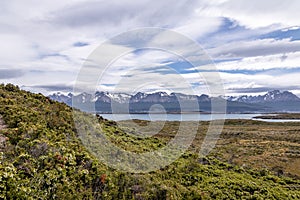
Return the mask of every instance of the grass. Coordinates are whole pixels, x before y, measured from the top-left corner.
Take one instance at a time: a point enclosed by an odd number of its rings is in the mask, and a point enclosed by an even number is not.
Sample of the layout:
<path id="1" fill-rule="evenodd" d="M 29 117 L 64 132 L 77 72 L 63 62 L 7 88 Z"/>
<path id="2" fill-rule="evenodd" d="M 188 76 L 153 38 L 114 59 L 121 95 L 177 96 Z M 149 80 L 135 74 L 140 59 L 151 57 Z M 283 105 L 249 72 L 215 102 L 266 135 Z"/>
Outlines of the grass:
<path id="1" fill-rule="evenodd" d="M 73 118 L 73 110 L 64 104 L 52 101 L 40 94 L 34 94 L 21 90 L 14 85 L 0 85 L 0 113 L 6 125 L 4 129 L 0 130 L 0 135 L 6 138 L 4 144 L 0 149 L 0 199 L 7 199 L 300 199 L 299 180 L 299 123 L 269 123 L 246 120 L 229 120 L 225 122 L 225 126 L 215 149 L 206 157 L 200 159 L 198 153 L 210 122 L 155 122 L 151 122 L 136 120 L 133 125 L 127 121 L 118 124 L 114 122 L 77 111 L 76 127 Z M 187 134 L 191 133 L 191 128 L 200 124 L 196 137 L 189 149 L 171 164 L 150 173 L 132 173 L 118 171 L 102 162 L 91 150 L 100 151 L 105 154 L 111 153 L 110 149 L 102 148 L 107 144 L 99 142 L 95 139 L 104 137 L 120 148 L 131 152 L 142 153 L 156 150 L 163 147 L 174 138 L 179 127 Z M 85 138 L 80 134 L 79 130 L 85 130 Z M 96 131 L 96 135 L 92 136 L 92 130 Z M 85 140 L 93 139 L 84 145 Z M 147 163 L 151 164 L 151 160 L 146 160 Z"/>
<path id="2" fill-rule="evenodd" d="M 293 122 L 285 123 L 272 123 L 248 120 L 226 120 L 224 127 L 216 146 L 210 154 L 210 156 L 231 164 L 240 166 L 244 168 L 248 168 L 260 170 L 264 169 L 268 170 L 274 174 L 292 177 L 296 178 L 300 178 L 300 169 L 297 165 L 300 161 L 300 123 Z M 209 126 L 209 122 L 191 122 L 166 122 L 160 131 L 154 136 L 166 142 L 171 140 L 178 130 L 179 126 L 187 132 L 189 131 L 190 127 L 200 125 L 200 127 L 194 140 L 189 150 L 196 153 L 200 150 L 203 141 Z M 140 126 L 141 130 L 134 128 L 137 132 L 146 130 L 143 126 L 150 122 L 139 120 L 135 120 L 135 123 Z M 130 121 L 124 121 L 120 123 L 122 127 L 131 126 L 132 122 Z M 153 127 L 157 123 L 157 126 L 161 126 L 162 122 L 155 122 L 151 122 Z"/>

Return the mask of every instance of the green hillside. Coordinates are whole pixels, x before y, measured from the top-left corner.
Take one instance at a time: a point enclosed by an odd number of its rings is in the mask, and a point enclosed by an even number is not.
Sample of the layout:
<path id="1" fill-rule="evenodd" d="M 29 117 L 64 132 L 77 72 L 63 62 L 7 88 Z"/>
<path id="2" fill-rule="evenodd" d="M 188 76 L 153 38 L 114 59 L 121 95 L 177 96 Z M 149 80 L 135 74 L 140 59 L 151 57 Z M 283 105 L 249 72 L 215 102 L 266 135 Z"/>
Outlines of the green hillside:
<path id="1" fill-rule="evenodd" d="M 228 164 L 211 157 L 199 159 L 197 154 L 193 150 L 187 152 L 172 164 L 158 171 L 145 174 L 135 174 L 120 172 L 110 168 L 98 161 L 82 144 L 74 124 L 72 109 L 64 104 L 55 102 L 40 94 L 34 94 L 20 90 L 17 86 L 9 85 L 0 85 L 0 115 L 6 126 L 1 128 L 0 133 L 0 199 L 300 199 L 299 180 L 283 177 L 274 176 L 265 170 L 251 170 Z M 168 140 L 164 135 L 159 134 L 144 140 L 132 136 L 133 130 L 120 129 L 114 122 L 98 118 L 101 129 L 99 133 L 108 137 L 112 142 L 126 150 L 136 152 L 144 152 L 164 146 Z M 83 126 L 87 125 L 91 117 L 87 114 L 76 111 L 82 121 Z M 173 133 L 165 133 L 169 135 Z"/>

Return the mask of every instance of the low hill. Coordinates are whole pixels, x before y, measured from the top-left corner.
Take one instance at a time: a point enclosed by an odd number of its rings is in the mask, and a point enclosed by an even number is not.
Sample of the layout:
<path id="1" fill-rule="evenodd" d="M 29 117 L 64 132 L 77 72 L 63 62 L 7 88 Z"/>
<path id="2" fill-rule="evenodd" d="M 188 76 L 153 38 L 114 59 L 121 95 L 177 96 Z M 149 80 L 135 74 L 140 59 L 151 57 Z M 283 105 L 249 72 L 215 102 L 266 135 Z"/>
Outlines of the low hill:
<path id="1" fill-rule="evenodd" d="M 120 172 L 108 167 L 100 162 L 89 152 L 80 139 L 73 120 L 73 113 L 71 108 L 65 104 L 54 101 L 40 94 L 34 94 L 21 90 L 16 86 L 10 84 L 0 86 L 0 114 L 5 124 L 0 131 L 1 137 L 5 138 L 0 149 L 0 199 L 7 199 L 296 199 L 300 199 L 299 180 L 275 176 L 266 171 L 246 169 L 223 162 L 211 157 L 199 159 L 198 155 L 190 149 L 172 164 L 157 171 L 145 174 L 139 174 Z M 130 134 L 117 126 L 115 122 L 106 120 L 99 117 L 99 134 L 104 135 L 117 145 L 129 151 L 138 152 L 144 152 L 162 147 L 168 142 L 163 134 L 171 135 L 175 133 L 163 133 L 143 140 L 133 136 L 135 130 L 130 130 Z M 75 111 L 79 115 L 83 125 L 86 126 L 92 116 L 79 111 Z"/>

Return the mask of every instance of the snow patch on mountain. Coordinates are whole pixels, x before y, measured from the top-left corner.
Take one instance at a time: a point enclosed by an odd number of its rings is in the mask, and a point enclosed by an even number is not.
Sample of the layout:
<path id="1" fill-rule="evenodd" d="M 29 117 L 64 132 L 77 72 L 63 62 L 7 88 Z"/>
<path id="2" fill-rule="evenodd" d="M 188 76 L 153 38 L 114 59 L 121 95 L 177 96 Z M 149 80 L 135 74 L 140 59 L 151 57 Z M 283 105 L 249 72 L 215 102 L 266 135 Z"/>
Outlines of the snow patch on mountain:
<path id="1" fill-rule="evenodd" d="M 180 93 L 169 93 L 163 92 L 145 93 L 139 92 L 133 95 L 122 93 L 97 92 L 93 95 L 84 93 L 78 95 L 74 95 L 70 93 L 66 95 L 59 93 L 48 96 L 52 99 L 60 102 L 64 102 L 71 105 L 72 100 L 78 102 L 82 103 L 93 102 L 100 102 L 111 103 L 112 101 L 117 102 L 122 104 L 125 103 L 168 103 L 182 101 L 189 101 L 210 102 L 211 99 L 212 98 L 205 94 L 200 95 L 188 95 Z M 254 96 L 250 95 L 219 97 L 231 102 L 237 102 L 253 104 L 255 103 L 278 102 L 296 102 L 300 101 L 300 98 L 294 94 L 288 91 L 284 91 L 282 92 L 278 90 L 270 91 L 263 95 Z"/>

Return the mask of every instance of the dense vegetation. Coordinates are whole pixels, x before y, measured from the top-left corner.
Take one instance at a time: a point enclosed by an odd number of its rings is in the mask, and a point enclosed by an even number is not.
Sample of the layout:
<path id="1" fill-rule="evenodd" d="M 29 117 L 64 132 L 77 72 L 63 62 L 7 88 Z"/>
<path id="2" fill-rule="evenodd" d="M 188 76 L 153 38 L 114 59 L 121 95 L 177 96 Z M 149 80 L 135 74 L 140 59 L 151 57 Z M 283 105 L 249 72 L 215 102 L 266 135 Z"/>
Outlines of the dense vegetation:
<path id="1" fill-rule="evenodd" d="M 274 176 L 266 170 L 257 170 L 247 169 L 220 161 L 212 157 L 199 159 L 197 154 L 194 150 L 198 147 L 195 143 L 190 150 L 172 164 L 158 171 L 145 174 L 135 174 L 120 172 L 106 166 L 100 162 L 83 146 L 73 121 L 72 109 L 64 104 L 53 101 L 40 94 L 34 94 L 24 91 L 8 83 L 7 85 L 0 85 L 0 114 L 7 127 L 0 131 L 0 199 L 243 199 L 300 199 L 300 181 L 292 178 Z M 99 118 L 101 129 L 98 133 L 106 136 L 117 145 L 129 151 L 138 152 L 144 152 L 164 146 L 174 132 L 163 132 L 145 140 L 132 136 L 136 130 L 130 129 L 130 127 L 120 128 L 113 122 Z M 89 117 L 88 115 L 77 111 L 83 121 Z M 171 126 L 176 128 L 176 122 Z"/>

